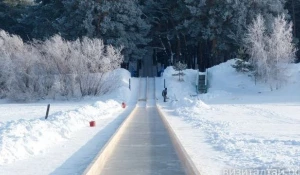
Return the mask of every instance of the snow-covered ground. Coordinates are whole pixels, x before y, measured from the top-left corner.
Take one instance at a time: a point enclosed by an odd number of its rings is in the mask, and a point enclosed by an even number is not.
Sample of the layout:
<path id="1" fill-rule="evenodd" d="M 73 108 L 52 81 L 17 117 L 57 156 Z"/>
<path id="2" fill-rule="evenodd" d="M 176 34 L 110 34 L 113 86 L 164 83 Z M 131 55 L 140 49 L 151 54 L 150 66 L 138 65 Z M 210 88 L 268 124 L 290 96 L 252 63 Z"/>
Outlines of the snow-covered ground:
<path id="1" fill-rule="evenodd" d="M 170 66 L 166 69 L 162 78 L 158 78 L 156 95 L 158 99 L 158 106 L 162 108 L 174 130 L 194 162 L 203 175 L 219 175 L 233 169 L 251 171 L 273 169 L 300 170 L 300 64 L 291 65 L 289 75 L 288 83 L 280 89 L 275 91 L 270 91 L 267 85 L 261 84 L 255 85 L 251 78 L 244 74 L 237 73 L 231 66 L 233 60 L 224 63 L 209 69 L 211 87 L 207 94 L 197 95 L 195 90 L 196 70 L 185 70 L 184 82 L 179 82 L 177 77 L 172 76 L 175 72 Z M 129 73 L 121 68 L 118 73 L 122 78 L 122 86 L 111 94 L 97 98 L 84 99 L 70 102 L 48 101 L 26 104 L 12 104 L 0 101 L 0 174 L 81 174 L 86 167 L 132 109 L 137 98 L 137 79 L 132 79 L 131 92 L 128 88 Z M 161 94 L 163 87 L 163 79 L 165 79 L 169 98 L 168 102 L 164 103 Z M 47 104 L 51 104 L 49 120 L 44 120 Z M 96 127 L 89 127 L 89 121 L 96 120 Z M 124 100 L 129 106 L 125 109 L 121 108 L 121 104 Z"/>
<path id="2" fill-rule="evenodd" d="M 291 65 L 287 84 L 279 90 L 271 91 L 267 85 L 261 84 L 256 84 L 245 74 L 239 74 L 230 66 L 235 62 L 232 60 L 209 69 L 210 81 L 210 88 L 207 94 L 202 94 L 195 97 L 195 71 L 191 70 L 185 70 L 184 82 L 179 82 L 177 77 L 171 77 L 175 73 L 172 68 L 168 68 L 164 73 L 170 98 L 168 103 L 159 102 L 159 104 L 164 110 L 167 118 L 189 154 L 202 174 L 203 175 L 211 175 L 237 173 L 246 172 L 254 174 L 276 171 L 288 171 L 300 173 L 300 64 Z M 160 87 L 163 87 L 161 79 Z"/>
<path id="3" fill-rule="evenodd" d="M 45 101 L 37 103 L 19 104 L 6 103 L 2 100 L 0 106 L 0 174 L 56 174 L 81 174 L 96 154 L 107 141 L 127 115 L 131 112 L 133 100 L 137 95 L 130 93 L 137 88 L 133 85 L 131 92 L 128 87 L 128 81 L 130 77 L 130 73 L 123 69 L 117 71 L 122 80 L 121 87 L 110 94 L 97 98 L 88 98 L 77 101 Z M 47 121 L 45 118 L 47 104 L 51 104 L 49 115 Z M 89 127 L 89 121 L 96 121 L 96 127 Z M 124 110 L 121 105 L 122 102 L 128 102 L 128 107 Z"/>

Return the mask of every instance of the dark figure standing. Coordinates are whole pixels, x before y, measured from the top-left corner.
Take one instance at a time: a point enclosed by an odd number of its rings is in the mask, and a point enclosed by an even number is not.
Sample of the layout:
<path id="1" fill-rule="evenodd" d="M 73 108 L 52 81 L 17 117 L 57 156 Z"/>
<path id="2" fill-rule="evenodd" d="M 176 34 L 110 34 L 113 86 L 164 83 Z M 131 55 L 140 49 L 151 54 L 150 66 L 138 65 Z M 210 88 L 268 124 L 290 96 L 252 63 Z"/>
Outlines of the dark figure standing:
<path id="1" fill-rule="evenodd" d="M 162 95 L 164 99 L 164 102 L 166 102 L 167 96 L 167 88 L 166 88 L 162 91 Z"/>

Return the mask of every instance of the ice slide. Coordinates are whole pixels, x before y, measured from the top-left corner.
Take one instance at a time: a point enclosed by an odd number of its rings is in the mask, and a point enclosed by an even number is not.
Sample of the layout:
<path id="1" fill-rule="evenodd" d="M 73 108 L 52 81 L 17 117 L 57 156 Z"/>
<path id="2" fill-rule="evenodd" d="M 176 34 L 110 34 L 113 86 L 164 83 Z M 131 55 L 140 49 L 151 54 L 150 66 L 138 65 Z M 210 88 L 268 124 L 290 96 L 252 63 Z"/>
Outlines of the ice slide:
<path id="1" fill-rule="evenodd" d="M 121 125 L 114 135 L 103 149 L 99 153 L 83 174 L 88 175 L 94 174 L 113 175 L 170 175 L 193 174 L 199 174 L 188 157 L 187 156 L 167 122 L 162 115 L 161 111 L 156 107 L 155 86 L 155 78 L 140 78 L 139 83 L 138 101 L 136 107 L 133 111 Z"/>

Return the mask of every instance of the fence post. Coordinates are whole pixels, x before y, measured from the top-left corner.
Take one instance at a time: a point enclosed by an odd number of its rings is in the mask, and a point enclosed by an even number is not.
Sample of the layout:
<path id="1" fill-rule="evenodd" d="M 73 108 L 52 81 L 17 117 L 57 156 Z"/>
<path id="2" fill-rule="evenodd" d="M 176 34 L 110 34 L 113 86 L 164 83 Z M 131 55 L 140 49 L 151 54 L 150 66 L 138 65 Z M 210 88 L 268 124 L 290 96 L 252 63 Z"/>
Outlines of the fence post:
<path id="1" fill-rule="evenodd" d="M 131 79 L 129 77 L 129 88 L 131 91 Z"/>
<path id="2" fill-rule="evenodd" d="M 45 118 L 46 120 L 48 117 L 50 106 L 50 104 L 48 104 Z"/>

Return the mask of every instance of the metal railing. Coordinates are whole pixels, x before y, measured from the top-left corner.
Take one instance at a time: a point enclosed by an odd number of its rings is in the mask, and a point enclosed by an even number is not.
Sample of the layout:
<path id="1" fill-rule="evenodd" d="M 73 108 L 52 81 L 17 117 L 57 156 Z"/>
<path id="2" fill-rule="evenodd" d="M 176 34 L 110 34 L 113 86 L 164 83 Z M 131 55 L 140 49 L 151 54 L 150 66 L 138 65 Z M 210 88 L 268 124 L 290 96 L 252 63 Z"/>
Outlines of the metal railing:
<path id="1" fill-rule="evenodd" d="M 202 93 L 207 93 L 208 88 L 209 84 L 208 86 L 209 82 L 208 81 L 208 69 L 206 69 L 204 74 L 205 78 L 204 83 L 204 89 L 203 86 L 199 85 L 199 77 L 200 73 L 198 69 L 196 79 L 196 86 L 195 84 L 196 88 L 196 92 L 197 94 Z"/>

